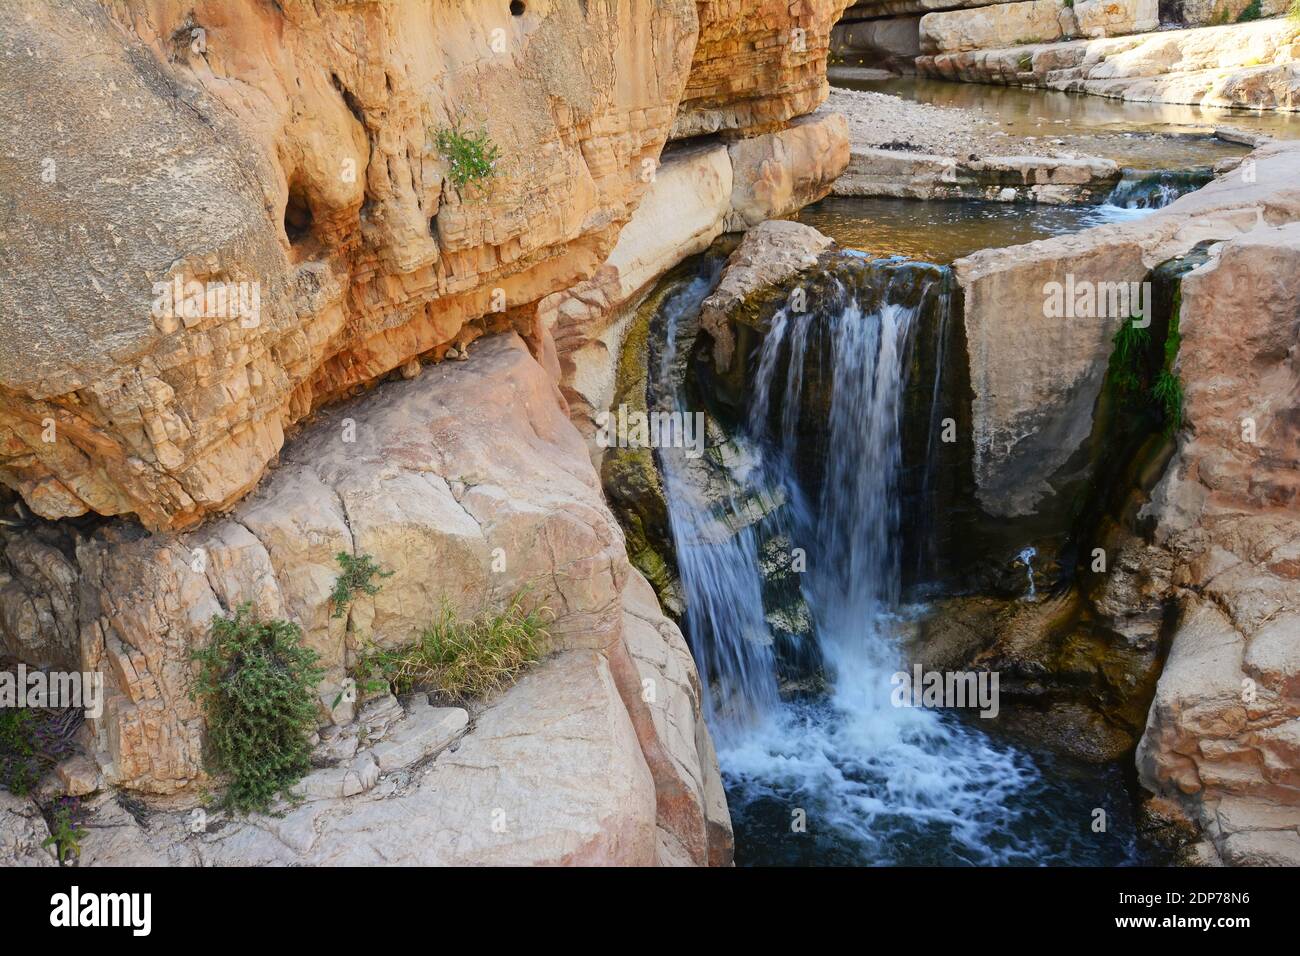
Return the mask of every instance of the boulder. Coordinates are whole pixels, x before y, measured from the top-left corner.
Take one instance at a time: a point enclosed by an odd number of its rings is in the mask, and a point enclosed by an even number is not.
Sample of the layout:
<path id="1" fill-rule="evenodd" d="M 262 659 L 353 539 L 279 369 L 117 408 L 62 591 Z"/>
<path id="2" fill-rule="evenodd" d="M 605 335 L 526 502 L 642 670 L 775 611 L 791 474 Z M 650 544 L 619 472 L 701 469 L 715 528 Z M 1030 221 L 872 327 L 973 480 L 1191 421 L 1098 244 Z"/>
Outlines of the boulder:
<path id="1" fill-rule="evenodd" d="M 731 210 L 726 222 L 727 231 L 742 231 L 769 219 L 792 215 L 804 206 L 823 198 L 849 163 L 849 145 L 846 120 L 832 111 L 802 117 L 783 130 L 765 137 L 750 138 L 732 144 L 729 149 L 733 170 Z"/>
<path id="2" fill-rule="evenodd" d="M 733 319 L 738 311 L 754 309 L 757 299 L 779 288 L 791 278 L 815 266 L 820 255 L 834 245 L 834 241 L 807 225 L 791 221 L 771 220 L 751 229 L 728 259 L 723 276 L 714 292 L 704 301 L 700 316 L 700 326 L 713 339 L 713 355 L 716 368 L 721 371 L 731 366 L 734 347 Z"/>
<path id="3" fill-rule="evenodd" d="M 7 867 L 50 867 L 58 865 L 53 848 L 42 845 L 50 834 L 45 821 L 35 803 L 26 797 L 20 797 L 5 790 L 0 790 L 0 865 Z"/>
<path id="4" fill-rule="evenodd" d="M 1029 43 L 1053 41 L 1072 34 L 1076 28 L 1073 13 L 1061 0 L 1023 0 L 969 9 L 930 13 L 921 18 L 919 30 L 921 52 L 931 54 L 1012 47 Z"/>

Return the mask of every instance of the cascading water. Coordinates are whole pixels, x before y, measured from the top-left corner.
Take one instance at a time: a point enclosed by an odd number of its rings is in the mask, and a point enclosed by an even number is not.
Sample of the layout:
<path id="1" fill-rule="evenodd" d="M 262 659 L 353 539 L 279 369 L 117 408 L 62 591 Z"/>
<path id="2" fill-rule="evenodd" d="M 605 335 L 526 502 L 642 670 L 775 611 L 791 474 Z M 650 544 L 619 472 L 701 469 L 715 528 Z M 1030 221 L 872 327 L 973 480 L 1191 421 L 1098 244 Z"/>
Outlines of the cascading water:
<path id="1" fill-rule="evenodd" d="M 1151 210 L 1163 208 L 1185 194 L 1200 188 L 1213 179 L 1213 172 L 1207 168 L 1147 170 L 1125 168 L 1122 172 L 1121 179 L 1106 200 L 1106 205 L 1124 209 L 1140 209 Z"/>
<path id="2" fill-rule="evenodd" d="M 1029 863 L 1089 859 L 1085 828 L 1044 838 L 1054 825 L 1052 808 L 1068 797 L 1045 782 L 1043 761 L 1002 743 L 950 712 L 893 706 L 891 676 L 903 667 L 896 634 L 913 610 L 901 605 L 901 398 L 919 321 L 946 294 L 947 272 L 927 265 L 918 281 L 917 264 L 847 255 L 808 298 L 806 311 L 777 310 L 756 359 L 746 419 L 722 455 L 711 449 L 707 466 L 726 475 L 726 493 L 703 495 L 693 466 L 678 449 L 659 451 L 691 641 L 706 689 L 708 717 L 718 745 L 742 863 Z M 775 540 L 807 556 L 797 589 L 810 614 L 821 685 L 781 688 L 782 646 L 766 615 L 765 546 Z M 716 261 L 665 301 L 661 314 L 664 342 L 653 395 L 689 412 L 683 372 L 700 304 L 717 279 Z M 753 497 L 780 504 L 757 510 L 747 504 Z"/>
<path id="3" fill-rule="evenodd" d="M 778 702 L 772 643 L 764 617 L 757 542 L 752 525 L 733 529 L 730 519 L 744 511 L 735 486 L 725 485 L 722 494 L 707 495 L 705 482 L 690 480 L 708 462 L 693 466 L 684 449 L 661 449 L 659 457 L 670 514 L 674 548 L 684 595 L 687 629 L 702 679 L 714 691 L 706 695 L 706 716 L 714 726 L 727 727 L 769 712 Z M 683 358 L 677 344 L 688 336 L 682 322 L 696 320 L 703 300 L 717 283 L 723 260 L 706 258 L 703 271 L 666 296 L 660 307 L 664 343 L 651 393 L 651 403 L 689 413 L 681 387 Z"/>

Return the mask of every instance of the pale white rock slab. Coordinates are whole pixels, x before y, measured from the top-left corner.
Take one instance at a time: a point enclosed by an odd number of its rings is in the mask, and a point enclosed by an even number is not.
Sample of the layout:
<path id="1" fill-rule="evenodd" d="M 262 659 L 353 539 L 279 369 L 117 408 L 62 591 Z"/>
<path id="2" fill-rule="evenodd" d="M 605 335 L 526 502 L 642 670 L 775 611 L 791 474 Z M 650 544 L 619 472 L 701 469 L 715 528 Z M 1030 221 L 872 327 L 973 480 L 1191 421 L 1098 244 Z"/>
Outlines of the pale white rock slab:
<path id="1" fill-rule="evenodd" d="M 386 738 L 375 746 L 371 752 L 381 772 L 389 772 L 407 766 L 428 755 L 437 753 L 460 737 L 468 726 L 469 713 L 461 708 L 431 708 L 426 702 L 423 706 L 414 708 L 408 716 L 391 728 Z"/>

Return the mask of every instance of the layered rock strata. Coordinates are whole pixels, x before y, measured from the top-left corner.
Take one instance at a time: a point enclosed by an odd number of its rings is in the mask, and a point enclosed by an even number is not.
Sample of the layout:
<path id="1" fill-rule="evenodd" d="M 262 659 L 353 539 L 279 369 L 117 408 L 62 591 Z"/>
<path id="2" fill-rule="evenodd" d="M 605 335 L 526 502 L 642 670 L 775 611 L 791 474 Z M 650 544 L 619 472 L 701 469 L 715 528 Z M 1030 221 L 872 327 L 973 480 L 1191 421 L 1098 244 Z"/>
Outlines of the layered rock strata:
<path id="1" fill-rule="evenodd" d="M 1016 42 L 1007 47 L 928 54 L 917 58 L 914 65 L 921 73 L 945 79 L 1029 86 L 1093 94 L 1133 101 L 1293 111 L 1300 107 L 1300 35 L 1289 19 L 1272 20 L 1099 39 L 1051 43 Z"/>

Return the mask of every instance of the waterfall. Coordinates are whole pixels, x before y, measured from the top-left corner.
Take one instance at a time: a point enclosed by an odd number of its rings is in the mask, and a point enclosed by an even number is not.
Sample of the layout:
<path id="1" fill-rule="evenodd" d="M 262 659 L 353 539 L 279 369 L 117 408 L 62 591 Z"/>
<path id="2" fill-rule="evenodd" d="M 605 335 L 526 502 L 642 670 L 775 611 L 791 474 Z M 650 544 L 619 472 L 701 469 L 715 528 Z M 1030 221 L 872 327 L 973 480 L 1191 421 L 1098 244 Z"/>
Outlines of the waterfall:
<path id="1" fill-rule="evenodd" d="M 675 449 L 659 449 L 688 636 L 702 679 L 707 720 L 716 741 L 742 862 L 1035 864 L 1084 859 L 1097 852 L 1085 829 L 1066 823 L 1080 791 L 1055 789 L 1035 758 L 992 737 L 956 712 L 893 705 L 891 677 L 906 666 L 899 636 L 920 611 L 903 603 L 903 539 L 928 525 L 904 515 L 905 484 L 925 489 L 934 483 L 923 460 L 932 459 L 942 416 L 935 407 L 911 407 L 907 391 L 935 400 L 941 391 L 950 274 L 933 265 L 844 253 L 806 280 L 805 310 L 794 309 L 795 297 L 772 314 L 757 349 L 748 358 L 744 409 L 713 409 L 707 455 L 694 461 Z M 697 391 L 710 358 L 699 334 L 699 306 L 720 278 L 721 259 L 709 257 L 660 300 L 651 338 L 649 398 L 657 408 L 690 412 L 709 403 Z M 801 634 L 775 611 L 791 593 L 808 614 Z"/>
<path id="2" fill-rule="evenodd" d="M 799 497 L 816 498 L 815 508 L 792 512 L 793 539 L 807 542 L 810 557 L 805 592 L 815 617 L 819 643 L 830 667 L 838 669 L 864 654 L 877 655 L 880 642 L 861 639 L 863 622 L 875 622 L 897 605 L 900 592 L 899 504 L 898 497 L 900 403 L 905 358 L 921 303 L 903 304 L 890 294 L 890 264 L 853 259 L 818 295 L 813 307 L 794 314 L 787 307 L 778 312 L 764 344 L 753 385 L 754 399 L 748 423 L 750 440 L 766 443 L 769 480 L 788 486 L 800 484 L 796 461 L 802 448 L 825 461 L 820 491 L 801 490 Z M 831 370 L 819 391 L 829 392 L 829 411 L 823 435 L 803 415 L 804 370 L 810 366 Z M 782 395 L 779 433 L 765 434 L 772 396 Z M 785 368 L 784 383 L 778 380 L 777 369 Z"/>
<path id="3" fill-rule="evenodd" d="M 892 707 L 890 677 L 902 664 L 894 632 L 909 611 L 901 606 L 901 544 L 902 398 L 920 317 L 946 305 L 947 270 L 846 254 L 806 297 L 807 310 L 778 309 L 754 359 L 748 411 L 729 438 L 714 423 L 710 452 L 701 463 L 666 448 L 659 453 L 686 610 L 686 628 L 705 688 L 707 716 L 716 739 L 738 827 L 785 831 L 792 815 L 806 814 L 837 850 L 822 844 L 819 858 L 848 853 L 843 862 L 889 862 L 905 846 L 911 861 L 1012 862 L 1029 859 L 1038 848 L 999 834 L 1015 815 L 1005 805 L 1037 776 L 1030 762 L 938 711 Z M 764 567 L 773 541 L 807 556 L 796 588 L 812 619 L 810 638 L 826 691 L 779 692 L 784 659 L 798 641 L 775 633 L 764 607 L 772 602 Z M 689 411 L 685 343 L 694 342 L 699 306 L 719 276 L 714 262 L 664 300 L 659 315 L 664 350 L 655 363 L 654 399 Z"/>
<path id="4" fill-rule="evenodd" d="M 1106 200 L 1106 205 L 1126 209 L 1157 209 L 1165 207 L 1181 196 L 1200 188 L 1213 179 L 1213 172 L 1207 168 L 1149 170 L 1125 168 L 1122 172 L 1121 179 Z"/>
<path id="5" fill-rule="evenodd" d="M 1037 597 L 1034 579 L 1033 559 L 1037 556 L 1037 550 L 1032 546 L 1027 546 L 1018 553 L 1017 560 L 1025 565 L 1027 578 L 1027 592 L 1024 600 L 1033 600 Z"/>
<path id="6" fill-rule="evenodd" d="M 695 464 L 679 449 L 659 449 L 658 458 L 670 511 L 672 538 L 686 609 L 686 629 L 706 693 L 704 699 L 707 719 L 716 727 L 726 728 L 758 719 L 777 705 L 777 687 L 772 642 L 764 616 L 758 542 L 753 526 L 733 528 L 729 518 L 743 513 L 743 487 L 724 482 L 722 494 L 709 495 L 710 482 L 697 480 L 700 471 L 712 468 L 712 461 Z M 660 304 L 663 346 L 650 387 L 651 403 L 690 412 L 683 382 L 686 358 L 679 344 L 693 338 L 701 302 L 716 285 L 723 265 L 720 257 L 705 258 L 700 273 L 685 281 Z"/>

